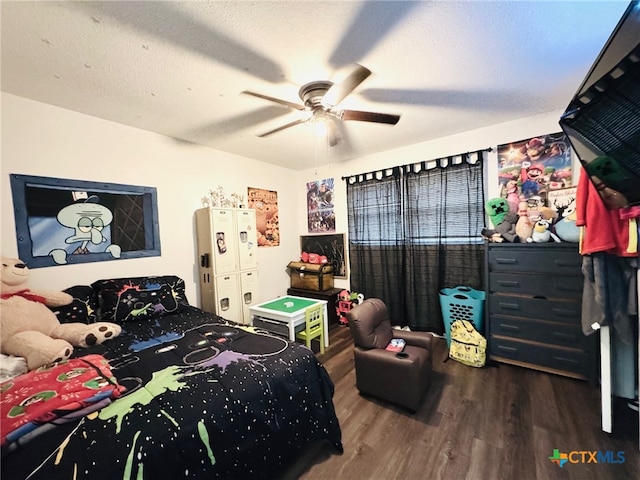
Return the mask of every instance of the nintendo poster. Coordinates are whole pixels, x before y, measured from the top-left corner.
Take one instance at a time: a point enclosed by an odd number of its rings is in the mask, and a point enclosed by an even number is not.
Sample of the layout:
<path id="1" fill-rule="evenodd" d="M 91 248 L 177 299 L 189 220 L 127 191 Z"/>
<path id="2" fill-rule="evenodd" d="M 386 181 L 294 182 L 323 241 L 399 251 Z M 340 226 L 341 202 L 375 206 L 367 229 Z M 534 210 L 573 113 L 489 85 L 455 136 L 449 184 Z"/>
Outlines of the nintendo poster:
<path id="1" fill-rule="evenodd" d="M 530 138 L 498 146 L 499 178 L 500 195 L 506 199 L 512 211 L 517 212 L 519 201 L 534 199 L 542 201 L 544 205 L 548 205 L 548 195 L 550 191 L 572 187 L 572 162 L 570 145 L 564 133 L 555 133 Z"/>
<path id="2" fill-rule="evenodd" d="M 278 213 L 277 192 L 258 188 L 248 187 L 248 207 L 256 210 L 256 216 L 257 242 L 259 247 L 264 247 L 279 246 L 280 242 Z"/>
<path id="3" fill-rule="evenodd" d="M 307 201 L 308 233 L 322 233 L 335 232 L 334 193 L 334 179 L 330 178 L 318 181 L 307 182 Z"/>

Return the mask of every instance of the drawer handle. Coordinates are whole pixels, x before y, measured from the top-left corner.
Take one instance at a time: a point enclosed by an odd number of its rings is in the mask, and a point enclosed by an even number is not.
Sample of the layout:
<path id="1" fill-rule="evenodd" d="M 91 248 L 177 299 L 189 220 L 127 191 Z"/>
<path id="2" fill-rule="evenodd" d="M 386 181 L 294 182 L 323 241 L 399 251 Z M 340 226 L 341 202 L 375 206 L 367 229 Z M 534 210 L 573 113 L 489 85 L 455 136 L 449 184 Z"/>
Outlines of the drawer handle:
<path id="1" fill-rule="evenodd" d="M 504 309 L 519 310 L 519 304 L 513 303 L 499 302 L 499 306 Z"/>
<path id="2" fill-rule="evenodd" d="M 499 280 L 498 283 L 502 286 L 519 286 L 519 282 L 517 281 L 511 281 L 503 280 Z"/>
<path id="3" fill-rule="evenodd" d="M 517 259 L 511 258 L 496 258 L 496 263 L 501 264 L 517 264 Z"/>
<path id="4" fill-rule="evenodd" d="M 515 353 L 517 352 L 517 348 L 513 347 L 509 347 L 501 345 L 499 345 L 498 348 L 499 350 L 511 353 Z"/>
<path id="5" fill-rule="evenodd" d="M 520 327 L 516 325 L 506 324 L 500 324 L 500 328 L 504 330 L 519 331 L 520 331 L 521 328 Z"/>
<path id="6" fill-rule="evenodd" d="M 574 365 L 578 365 L 579 363 L 577 360 L 569 358 L 563 357 L 554 356 L 554 359 L 557 360 L 561 362 L 572 364 Z"/>

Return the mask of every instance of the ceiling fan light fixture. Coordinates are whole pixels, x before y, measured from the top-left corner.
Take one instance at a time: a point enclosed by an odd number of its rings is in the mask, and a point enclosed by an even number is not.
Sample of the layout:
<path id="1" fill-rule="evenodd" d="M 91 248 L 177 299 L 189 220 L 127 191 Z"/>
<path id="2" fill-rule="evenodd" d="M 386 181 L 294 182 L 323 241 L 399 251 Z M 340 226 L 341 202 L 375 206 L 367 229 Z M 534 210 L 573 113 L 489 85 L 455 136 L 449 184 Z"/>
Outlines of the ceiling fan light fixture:
<path id="1" fill-rule="evenodd" d="M 313 109 L 321 107 L 325 108 L 322 102 L 324 96 L 334 83 L 328 81 L 312 81 L 299 88 L 299 96 L 307 107 Z"/>
<path id="2" fill-rule="evenodd" d="M 303 123 L 316 126 L 316 131 L 320 130 L 323 136 L 328 135 L 333 138 L 333 146 L 337 141 L 338 136 L 330 132 L 335 120 L 356 121 L 364 122 L 383 123 L 395 125 L 401 116 L 375 112 L 370 112 L 336 108 L 356 87 L 370 75 L 371 71 L 360 65 L 356 64 L 349 74 L 338 83 L 325 80 L 308 82 L 300 87 L 298 93 L 303 104 L 299 104 L 250 91 L 243 91 L 242 93 L 302 111 L 310 112 L 309 118 L 297 120 L 259 135 L 261 138 Z"/>
<path id="3" fill-rule="evenodd" d="M 328 123 L 326 117 L 315 118 L 315 114 L 309 121 L 314 128 L 316 136 L 320 138 L 325 138 L 328 132 Z"/>

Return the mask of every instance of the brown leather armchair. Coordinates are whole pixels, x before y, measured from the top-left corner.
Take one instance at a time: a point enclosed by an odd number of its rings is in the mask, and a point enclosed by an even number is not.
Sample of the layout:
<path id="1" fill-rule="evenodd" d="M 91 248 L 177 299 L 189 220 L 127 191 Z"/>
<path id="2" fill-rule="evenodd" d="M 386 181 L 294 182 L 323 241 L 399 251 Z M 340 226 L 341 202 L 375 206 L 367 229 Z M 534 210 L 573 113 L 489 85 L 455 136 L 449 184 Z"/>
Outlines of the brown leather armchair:
<path id="1" fill-rule="evenodd" d="M 381 299 L 369 298 L 349 311 L 346 315 L 354 343 L 354 355 L 357 387 L 360 392 L 403 406 L 414 412 L 419 409 L 423 395 L 430 383 L 432 368 L 432 335 L 427 332 L 408 331 L 392 329 L 386 305 Z M 407 354 L 406 358 L 401 358 L 395 353 L 384 349 L 392 338 L 402 338 L 407 342 L 403 352 Z"/>

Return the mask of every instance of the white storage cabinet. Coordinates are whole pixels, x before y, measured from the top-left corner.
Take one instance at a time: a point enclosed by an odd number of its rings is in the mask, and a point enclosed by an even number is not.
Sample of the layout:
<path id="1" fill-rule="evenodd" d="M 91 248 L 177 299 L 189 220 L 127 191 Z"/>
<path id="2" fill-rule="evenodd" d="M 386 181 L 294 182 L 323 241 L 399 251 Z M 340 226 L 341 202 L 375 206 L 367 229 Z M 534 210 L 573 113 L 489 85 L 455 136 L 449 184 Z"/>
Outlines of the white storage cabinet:
<path id="1" fill-rule="evenodd" d="M 215 313 L 226 319 L 245 324 L 251 324 L 249 306 L 259 303 L 259 293 L 256 220 L 255 211 L 250 209 L 212 208 L 204 208 L 196 211 L 196 222 L 199 274 L 199 283 L 201 291 L 201 309 Z"/>

